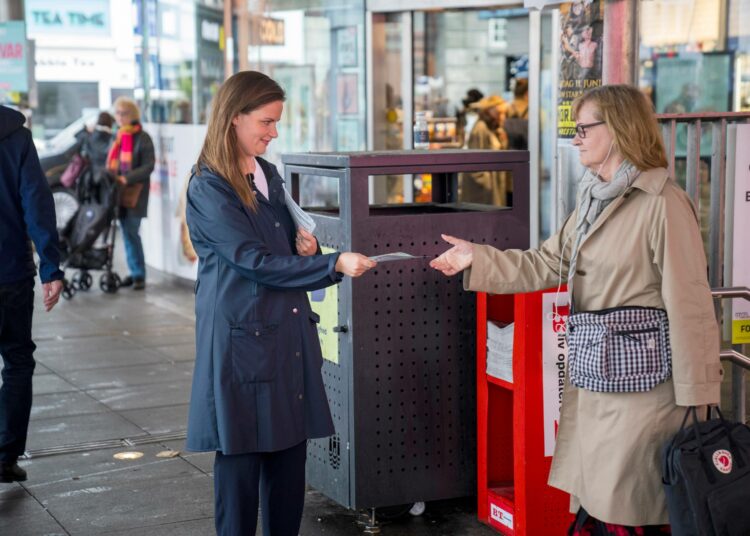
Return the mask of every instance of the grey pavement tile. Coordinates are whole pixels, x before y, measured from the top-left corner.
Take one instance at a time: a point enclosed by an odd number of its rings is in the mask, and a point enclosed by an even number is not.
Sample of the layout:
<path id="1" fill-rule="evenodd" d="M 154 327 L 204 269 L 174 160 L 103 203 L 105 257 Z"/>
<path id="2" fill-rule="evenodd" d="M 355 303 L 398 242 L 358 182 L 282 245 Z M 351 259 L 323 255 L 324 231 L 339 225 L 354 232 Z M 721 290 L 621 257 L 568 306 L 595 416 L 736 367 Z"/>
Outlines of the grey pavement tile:
<path id="1" fill-rule="evenodd" d="M 214 521 L 213 517 L 208 517 L 203 519 L 152 526 L 148 526 L 137 529 L 128 529 L 121 531 L 103 532 L 102 534 L 108 536 L 208 536 L 215 535 Z"/>
<path id="2" fill-rule="evenodd" d="M 96 449 L 84 452 L 75 452 L 57 455 L 33 457 L 18 463 L 28 472 L 29 478 L 24 484 L 30 493 L 36 495 L 38 490 L 52 486 L 57 486 L 68 481 L 71 486 L 81 479 L 102 476 L 107 476 L 116 481 L 119 476 L 137 469 L 150 470 L 159 465 L 169 462 L 174 459 L 157 458 L 156 454 L 167 449 L 163 445 L 156 443 L 129 447 Z M 137 459 L 121 460 L 115 459 L 114 455 L 124 451 L 134 451 L 142 453 L 142 457 Z M 169 470 L 181 470 L 186 468 L 178 465 Z"/>
<path id="3" fill-rule="evenodd" d="M 151 435 L 156 435 L 187 430 L 188 403 L 179 405 L 126 411 L 119 412 L 123 417 L 137 425 Z"/>
<path id="4" fill-rule="evenodd" d="M 30 496 L 28 492 L 18 483 L 0 483 L 0 501 L 4 501 L 24 499 Z M 24 461 L 19 464 L 23 465 Z"/>
<path id="5" fill-rule="evenodd" d="M 126 349 L 101 350 L 93 352 L 40 356 L 36 360 L 63 377 L 69 372 L 79 370 L 136 365 L 162 363 L 167 362 L 168 358 L 159 352 L 133 347 Z"/>
<path id="6" fill-rule="evenodd" d="M 144 431 L 113 412 L 109 412 L 64 417 L 64 419 L 56 418 L 31 420 L 29 427 L 29 432 L 26 449 L 31 451 L 66 445 L 72 445 L 112 439 L 130 438 L 145 435 Z"/>
<path id="7" fill-rule="evenodd" d="M 146 331 L 141 331 L 131 334 L 130 339 L 145 347 L 179 346 L 190 345 L 194 347 L 195 341 L 195 333 L 193 325 L 190 325 L 185 328 L 178 331 L 172 330 L 164 332 L 156 331 L 152 332 Z"/>
<path id="8" fill-rule="evenodd" d="M 73 355 L 85 353 L 92 354 L 115 350 L 133 350 L 138 348 L 138 346 L 123 338 L 114 336 L 110 335 L 99 335 L 91 337 L 82 337 L 42 340 L 36 341 L 37 349 L 34 356 L 43 359 L 50 356 L 67 355 Z"/>
<path id="9" fill-rule="evenodd" d="M 159 384 L 157 389 L 152 385 L 141 385 L 122 388 L 89 390 L 88 394 L 115 410 L 143 409 L 182 404 L 186 404 L 189 400 L 191 384 L 190 380 L 179 381 Z"/>
<path id="10" fill-rule="evenodd" d="M 192 379 L 193 367 L 192 363 L 161 363 L 90 369 L 74 371 L 65 373 L 66 380 L 78 387 L 85 390 L 115 388 L 121 388 L 133 386 L 177 381 L 182 380 L 188 380 Z"/>
<path id="11" fill-rule="evenodd" d="M 15 536 L 65 536 L 66 532 L 56 520 L 32 497 L 26 494 L 26 497 L 18 500 L 4 500 L 0 498 L 0 527 L 2 535 Z M 12 531 L 5 532 L 7 527 L 12 527 Z"/>
<path id="12" fill-rule="evenodd" d="M 213 513 L 213 485 L 211 479 L 179 458 L 175 458 L 123 471 L 87 476 L 82 476 L 79 480 L 61 482 L 47 486 L 41 486 L 33 490 L 34 495 L 72 535 L 100 535 L 108 531 L 123 530 L 133 531 L 140 528 L 211 517 Z"/>
<path id="13" fill-rule="evenodd" d="M 33 379 L 33 391 L 34 395 L 38 395 L 56 393 L 63 393 L 77 390 L 76 387 L 59 376 L 53 373 L 45 367 L 43 367 L 44 374 L 37 369 L 34 374 Z"/>
<path id="14" fill-rule="evenodd" d="M 80 391 L 74 391 L 70 392 L 34 395 L 31 411 L 31 419 L 42 419 L 61 418 L 70 416 L 104 412 L 111 411 L 106 406 L 98 402 Z"/>
<path id="15" fill-rule="evenodd" d="M 195 357 L 195 343 L 179 344 L 163 346 L 156 346 L 151 349 L 156 350 L 167 356 L 171 360 L 176 362 L 185 361 L 194 361 Z"/>

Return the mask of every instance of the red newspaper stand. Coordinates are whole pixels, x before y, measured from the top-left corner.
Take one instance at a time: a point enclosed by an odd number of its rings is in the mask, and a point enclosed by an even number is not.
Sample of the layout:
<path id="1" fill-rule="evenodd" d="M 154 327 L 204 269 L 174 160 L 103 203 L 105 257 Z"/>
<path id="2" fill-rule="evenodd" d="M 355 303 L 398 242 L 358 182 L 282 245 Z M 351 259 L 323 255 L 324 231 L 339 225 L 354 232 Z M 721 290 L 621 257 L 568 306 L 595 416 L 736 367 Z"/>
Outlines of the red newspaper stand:
<path id="1" fill-rule="evenodd" d="M 543 294 L 555 293 L 554 289 L 549 291 L 512 295 L 492 295 L 477 293 L 477 418 L 478 518 L 505 535 L 553 536 L 565 534 L 574 517 L 569 512 L 569 495 L 546 485 L 552 458 L 545 455 L 544 434 L 542 309 Z M 487 320 L 505 323 L 514 322 L 513 367 L 513 383 L 486 374 L 487 336 Z"/>

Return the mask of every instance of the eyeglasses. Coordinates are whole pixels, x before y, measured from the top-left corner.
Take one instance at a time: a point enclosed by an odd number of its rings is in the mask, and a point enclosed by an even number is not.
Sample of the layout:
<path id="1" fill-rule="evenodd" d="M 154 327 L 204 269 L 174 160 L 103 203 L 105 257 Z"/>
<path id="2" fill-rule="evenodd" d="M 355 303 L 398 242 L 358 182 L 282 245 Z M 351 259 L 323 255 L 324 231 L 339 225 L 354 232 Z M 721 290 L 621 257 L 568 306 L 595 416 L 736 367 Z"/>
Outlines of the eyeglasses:
<path id="1" fill-rule="evenodd" d="M 577 124 L 575 128 L 577 134 L 581 139 L 585 139 L 587 134 L 585 129 L 607 123 L 604 121 L 595 122 L 586 124 Z"/>

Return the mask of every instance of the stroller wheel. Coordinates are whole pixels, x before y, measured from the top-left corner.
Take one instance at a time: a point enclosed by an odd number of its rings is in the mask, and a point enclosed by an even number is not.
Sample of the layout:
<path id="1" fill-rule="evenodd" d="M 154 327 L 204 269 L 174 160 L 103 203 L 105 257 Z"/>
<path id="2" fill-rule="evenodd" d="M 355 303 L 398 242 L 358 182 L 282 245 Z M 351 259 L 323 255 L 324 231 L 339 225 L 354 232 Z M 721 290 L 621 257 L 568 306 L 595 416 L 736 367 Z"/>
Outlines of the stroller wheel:
<path id="1" fill-rule="evenodd" d="M 111 272 L 108 272 L 103 274 L 102 275 L 99 282 L 100 289 L 106 293 L 114 293 L 118 290 L 121 285 L 121 281 L 119 275 Z"/>
<path id="2" fill-rule="evenodd" d="M 63 279 L 63 286 L 62 295 L 64 299 L 69 300 L 74 296 L 76 290 L 74 286 L 71 285 L 67 279 Z"/>
<path id="3" fill-rule="evenodd" d="M 93 278 L 89 272 L 84 271 L 80 273 L 80 277 L 78 279 L 78 287 L 80 290 L 87 291 L 92 287 L 93 283 Z"/>

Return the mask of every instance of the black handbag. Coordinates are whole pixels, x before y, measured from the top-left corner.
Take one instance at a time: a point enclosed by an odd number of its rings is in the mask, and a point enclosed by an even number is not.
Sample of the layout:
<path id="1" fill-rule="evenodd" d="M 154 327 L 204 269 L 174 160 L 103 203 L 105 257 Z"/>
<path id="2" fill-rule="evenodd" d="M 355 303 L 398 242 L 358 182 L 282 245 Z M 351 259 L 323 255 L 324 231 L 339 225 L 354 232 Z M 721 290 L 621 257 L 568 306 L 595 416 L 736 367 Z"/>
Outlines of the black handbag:
<path id="1" fill-rule="evenodd" d="M 714 408 L 719 417 L 711 419 L 711 407 L 707 421 L 699 422 L 696 407 L 689 407 L 686 412 L 681 428 L 663 449 L 662 463 L 662 476 L 672 532 L 674 536 L 750 536 L 750 428 L 744 424 L 726 421 L 718 408 Z M 686 424 L 691 414 L 693 422 L 692 426 Z"/>

